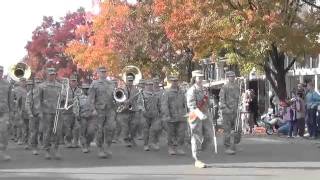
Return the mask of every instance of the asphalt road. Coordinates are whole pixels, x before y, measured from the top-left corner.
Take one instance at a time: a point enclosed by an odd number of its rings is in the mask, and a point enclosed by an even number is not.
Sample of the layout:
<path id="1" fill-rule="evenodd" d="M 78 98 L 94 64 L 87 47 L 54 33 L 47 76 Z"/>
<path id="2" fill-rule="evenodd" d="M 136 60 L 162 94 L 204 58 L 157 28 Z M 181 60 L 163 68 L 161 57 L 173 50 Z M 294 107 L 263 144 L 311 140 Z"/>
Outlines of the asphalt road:
<path id="1" fill-rule="evenodd" d="M 320 176 L 320 152 L 318 140 L 313 141 L 302 139 L 290 139 L 274 137 L 268 137 L 245 137 L 240 146 L 242 150 L 234 156 L 228 156 L 223 153 L 222 138 L 219 138 L 218 151 L 218 156 L 210 151 L 203 152 L 201 156 L 202 160 L 211 165 L 211 168 L 203 169 L 197 169 L 193 167 L 193 160 L 189 148 L 186 156 L 169 156 L 167 153 L 167 148 L 163 139 L 160 151 L 143 152 L 142 147 L 142 142 L 138 142 L 138 147 L 132 148 L 125 147 L 121 144 L 114 144 L 113 149 L 113 157 L 109 159 L 98 159 L 95 146 L 90 154 L 83 154 L 80 149 L 62 149 L 63 160 L 45 160 L 42 154 L 38 156 L 33 156 L 30 152 L 14 144 L 10 144 L 9 149 L 13 159 L 9 162 L 0 161 L 0 180 L 4 179 L 19 179 L 28 180 L 43 179 L 47 180 L 56 179 L 65 179 L 69 180 L 76 179 L 172 179 L 216 179 L 220 180 L 237 179 L 244 179 L 248 180 L 253 179 L 299 179 L 309 177 L 315 179 Z"/>

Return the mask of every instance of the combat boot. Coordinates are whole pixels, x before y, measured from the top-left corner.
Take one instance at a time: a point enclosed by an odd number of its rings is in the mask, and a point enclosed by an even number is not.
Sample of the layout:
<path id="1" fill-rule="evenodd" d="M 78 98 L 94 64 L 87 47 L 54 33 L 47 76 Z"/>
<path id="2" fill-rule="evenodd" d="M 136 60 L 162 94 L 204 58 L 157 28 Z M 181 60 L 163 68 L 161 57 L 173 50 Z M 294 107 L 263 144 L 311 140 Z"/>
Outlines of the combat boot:
<path id="1" fill-rule="evenodd" d="M 110 146 L 105 146 L 104 151 L 106 153 L 107 157 L 111 157 L 112 156 L 112 152 Z"/>
<path id="2" fill-rule="evenodd" d="M 180 155 L 185 155 L 185 151 L 182 149 L 183 148 L 178 146 L 177 150 L 177 154 Z"/>
<path id="3" fill-rule="evenodd" d="M 65 144 L 66 148 L 72 148 L 73 146 L 74 145 L 70 142 L 66 142 Z"/>
<path id="4" fill-rule="evenodd" d="M 98 149 L 98 157 L 101 158 L 107 158 L 107 156 L 103 150 L 102 146 L 101 148 L 100 146 Z"/>
<path id="5" fill-rule="evenodd" d="M 88 146 L 85 144 L 83 144 L 82 147 L 82 152 L 84 153 L 88 153 L 89 151 Z"/>
<path id="6" fill-rule="evenodd" d="M 32 152 L 33 155 L 39 155 L 39 153 L 35 147 Z"/>
<path id="7" fill-rule="evenodd" d="M 150 151 L 149 146 L 150 145 L 144 145 L 144 151 Z"/>
<path id="8" fill-rule="evenodd" d="M 154 150 L 156 151 L 160 150 L 160 148 L 158 144 L 156 144 L 152 143 L 151 145 L 150 143 L 150 147 Z"/>
<path id="9" fill-rule="evenodd" d="M 198 160 L 196 160 L 195 163 L 195 167 L 198 168 L 207 168 L 208 166 L 204 163 Z"/>
<path id="10" fill-rule="evenodd" d="M 50 160 L 51 159 L 50 150 L 46 150 L 45 153 L 45 159 Z"/>
<path id="11" fill-rule="evenodd" d="M 54 151 L 54 153 L 53 154 L 55 159 L 57 160 L 61 160 L 62 158 L 59 148 L 55 148 Z"/>
<path id="12" fill-rule="evenodd" d="M 0 151 L 0 155 L 1 155 L 4 161 L 10 161 L 11 159 L 11 157 L 2 151 Z"/>
<path id="13" fill-rule="evenodd" d="M 17 146 L 18 145 L 23 145 L 23 144 L 22 140 L 18 140 Z"/>
<path id="14" fill-rule="evenodd" d="M 235 155 L 235 151 L 230 148 L 229 148 L 225 150 L 225 153 L 229 155 Z"/>
<path id="15" fill-rule="evenodd" d="M 132 138 L 131 143 L 133 147 L 137 147 L 137 145 L 134 139 L 133 140 Z"/>
<path id="16" fill-rule="evenodd" d="M 175 152 L 174 148 L 169 146 L 168 149 L 169 156 L 170 155 L 176 155 L 176 150 Z"/>
<path id="17" fill-rule="evenodd" d="M 25 145 L 24 148 L 25 150 L 29 150 L 30 149 L 29 145 Z"/>
<path id="18" fill-rule="evenodd" d="M 79 148 L 81 146 L 79 146 L 78 142 L 73 142 L 72 144 L 72 148 Z"/>

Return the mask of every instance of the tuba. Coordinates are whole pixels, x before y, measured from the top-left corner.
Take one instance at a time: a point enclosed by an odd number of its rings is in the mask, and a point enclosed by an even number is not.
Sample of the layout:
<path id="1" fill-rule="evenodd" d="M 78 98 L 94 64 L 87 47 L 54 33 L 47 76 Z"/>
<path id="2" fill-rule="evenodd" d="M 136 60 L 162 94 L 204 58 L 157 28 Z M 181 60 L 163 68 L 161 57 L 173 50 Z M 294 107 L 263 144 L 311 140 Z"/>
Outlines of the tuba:
<path id="1" fill-rule="evenodd" d="M 10 66 L 9 70 L 8 75 L 11 79 L 17 82 L 19 82 L 21 77 L 22 78 L 29 79 L 31 76 L 31 70 L 30 66 L 29 66 L 26 64 L 21 62 Z"/>
<path id="2" fill-rule="evenodd" d="M 131 65 L 130 66 L 126 66 L 122 71 L 122 79 L 125 83 L 126 81 L 126 77 L 129 76 L 133 76 L 134 78 L 133 85 L 138 85 L 140 80 L 142 79 L 142 74 L 139 68 L 135 66 Z"/>
<path id="3" fill-rule="evenodd" d="M 116 88 L 113 92 L 113 97 L 115 101 L 115 102 L 119 104 L 118 107 L 117 112 L 121 112 L 125 109 L 127 108 L 130 110 L 131 108 L 128 101 L 132 100 L 133 99 L 140 94 L 140 92 L 130 97 L 129 96 L 128 92 L 123 88 Z M 122 79 L 125 83 L 126 81 L 126 77 L 129 76 L 133 76 L 134 79 L 133 84 L 134 85 L 138 85 L 140 80 L 142 79 L 142 74 L 139 68 L 131 65 L 132 66 L 126 66 L 122 71 L 122 75 L 121 73 Z"/>

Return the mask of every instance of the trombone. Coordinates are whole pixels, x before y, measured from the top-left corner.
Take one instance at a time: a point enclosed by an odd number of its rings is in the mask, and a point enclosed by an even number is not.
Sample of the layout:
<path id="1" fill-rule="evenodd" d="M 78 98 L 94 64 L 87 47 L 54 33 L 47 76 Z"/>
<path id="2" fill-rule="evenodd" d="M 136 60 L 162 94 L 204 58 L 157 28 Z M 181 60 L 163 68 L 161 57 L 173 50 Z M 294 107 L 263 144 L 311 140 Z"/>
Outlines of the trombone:
<path id="1" fill-rule="evenodd" d="M 60 114 L 60 110 L 69 110 L 73 105 L 74 104 L 68 105 L 69 95 L 69 90 L 70 88 L 69 83 L 69 79 L 67 78 L 63 78 L 61 82 L 62 83 L 62 87 L 60 92 L 58 96 L 58 101 L 57 101 L 55 117 L 53 131 L 54 134 L 56 134 L 57 130 L 58 123 Z M 61 107 L 62 99 L 61 99 L 64 94 L 66 95 L 65 102 L 63 106 L 64 107 Z"/>

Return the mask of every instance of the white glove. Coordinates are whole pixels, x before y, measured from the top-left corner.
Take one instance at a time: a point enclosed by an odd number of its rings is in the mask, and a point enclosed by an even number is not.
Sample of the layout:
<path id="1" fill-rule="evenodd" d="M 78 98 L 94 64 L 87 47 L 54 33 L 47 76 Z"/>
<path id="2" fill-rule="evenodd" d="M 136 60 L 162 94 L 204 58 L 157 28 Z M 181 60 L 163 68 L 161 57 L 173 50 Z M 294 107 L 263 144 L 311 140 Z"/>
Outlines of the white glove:
<path id="1" fill-rule="evenodd" d="M 197 108 L 195 109 L 195 113 L 200 120 L 204 120 L 207 119 L 207 116 L 203 113 Z"/>

